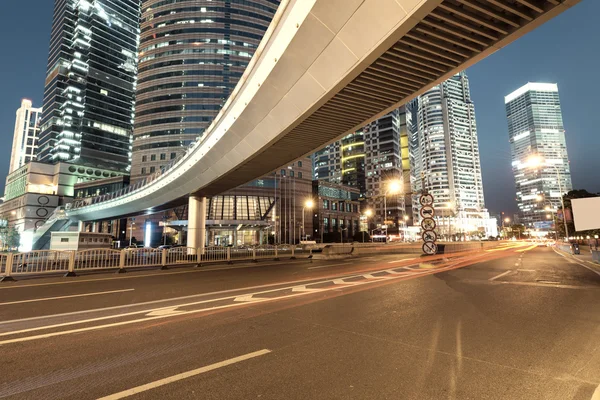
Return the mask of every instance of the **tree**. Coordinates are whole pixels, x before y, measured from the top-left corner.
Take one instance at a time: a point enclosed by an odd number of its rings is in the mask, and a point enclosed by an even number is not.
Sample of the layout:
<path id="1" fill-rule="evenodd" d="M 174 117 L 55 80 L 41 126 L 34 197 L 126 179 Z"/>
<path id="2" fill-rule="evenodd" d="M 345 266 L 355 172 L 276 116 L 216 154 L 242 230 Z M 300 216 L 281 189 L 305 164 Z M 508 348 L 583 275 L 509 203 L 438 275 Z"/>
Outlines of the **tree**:
<path id="1" fill-rule="evenodd" d="M 7 246 L 11 249 L 17 249 L 20 245 L 20 234 L 16 227 L 13 226 L 8 229 L 7 238 Z"/>

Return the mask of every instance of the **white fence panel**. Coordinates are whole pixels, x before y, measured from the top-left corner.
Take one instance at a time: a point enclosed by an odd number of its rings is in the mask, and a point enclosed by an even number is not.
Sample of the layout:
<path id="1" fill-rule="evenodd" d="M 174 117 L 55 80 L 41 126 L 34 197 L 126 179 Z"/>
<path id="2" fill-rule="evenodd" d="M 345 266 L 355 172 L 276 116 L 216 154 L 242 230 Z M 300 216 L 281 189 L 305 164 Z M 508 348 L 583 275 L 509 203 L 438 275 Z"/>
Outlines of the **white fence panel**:
<path id="1" fill-rule="evenodd" d="M 253 258 L 253 252 L 252 248 L 238 247 L 233 247 L 231 248 L 230 249 L 230 255 L 232 260 L 252 260 Z"/>
<path id="2" fill-rule="evenodd" d="M 218 262 L 227 261 L 227 248 L 223 247 L 206 247 L 204 253 L 201 257 L 201 262 Z"/>
<path id="3" fill-rule="evenodd" d="M 23 253 L 15 253 L 13 259 L 12 274 L 34 274 L 50 272 L 56 272 L 67 271 L 69 265 L 70 251 L 63 251 L 42 250 L 40 251 L 34 251 Z"/>
<path id="4" fill-rule="evenodd" d="M 167 253 L 166 262 L 167 265 L 184 264 L 189 264 L 196 263 L 198 259 L 197 253 L 199 250 L 195 248 L 189 247 L 176 247 L 174 248 L 168 249 Z"/>
<path id="5" fill-rule="evenodd" d="M 0 253 L 0 275 L 5 275 L 7 272 L 7 267 L 8 253 Z"/>
<path id="6" fill-rule="evenodd" d="M 125 250 L 125 267 L 134 267 L 157 266 L 162 266 L 162 250 L 142 248 L 140 249 L 131 249 Z"/>
<path id="7" fill-rule="evenodd" d="M 120 260 L 120 251 L 111 249 L 89 249 L 78 251 L 75 255 L 75 262 L 74 269 L 77 270 L 112 269 L 119 268 Z"/>
<path id="8" fill-rule="evenodd" d="M 268 245 L 264 246 L 258 247 L 255 250 L 257 259 L 271 258 L 275 258 L 276 256 L 276 246 Z"/>

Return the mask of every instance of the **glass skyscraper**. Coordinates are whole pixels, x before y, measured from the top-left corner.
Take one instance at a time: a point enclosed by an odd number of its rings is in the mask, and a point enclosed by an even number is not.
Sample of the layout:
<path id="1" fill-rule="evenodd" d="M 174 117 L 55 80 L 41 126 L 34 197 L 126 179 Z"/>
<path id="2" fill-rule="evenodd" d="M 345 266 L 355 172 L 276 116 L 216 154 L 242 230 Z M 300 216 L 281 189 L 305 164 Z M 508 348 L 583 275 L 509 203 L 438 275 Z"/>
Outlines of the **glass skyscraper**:
<path id="1" fill-rule="evenodd" d="M 552 83 L 528 83 L 505 97 L 505 102 L 512 161 L 512 167 L 515 180 L 517 201 L 524 224 L 531 226 L 538 222 L 545 221 L 547 212 L 543 208 L 550 206 L 555 209 L 560 209 L 560 198 L 562 194 L 572 190 L 572 185 L 559 96 L 557 85 Z M 529 161 L 532 156 L 539 157 L 545 165 L 533 167 Z"/>
<path id="2" fill-rule="evenodd" d="M 438 208 L 450 208 L 455 212 L 466 210 L 470 212 L 480 212 L 485 208 L 474 105 L 471 99 L 468 77 L 463 71 L 419 96 L 416 109 L 417 125 L 413 133 L 412 147 L 413 167 L 413 188 L 416 192 L 422 189 L 422 180 L 425 179 L 425 186 L 434 197 L 435 201 L 434 206 Z"/>
<path id="3" fill-rule="evenodd" d="M 223 0 L 217 1 L 203 0 L 143 0 L 142 5 L 141 32 L 139 62 L 139 78 L 137 92 L 132 168 L 132 177 L 154 173 L 184 152 L 189 144 L 200 138 L 216 116 L 240 79 L 271 21 L 279 5 L 280 0 Z"/>
<path id="4" fill-rule="evenodd" d="M 410 143 L 411 177 L 413 192 L 413 214 L 416 222 L 421 220 L 418 194 L 425 188 L 433 195 L 435 211 L 438 224 L 438 234 L 456 239 L 466 236 L 497 236 L 497 224 L 491 217 L 485 208 L 475 112 L 475 107 L 470 95 L 469 81 L 466 72 L 462 71 L 422 94 L 413 103 L 413 112 L 416 125 L 412 131 Z"/>
<path id="5" fill-rule="evenodd" d="M 137 51 L 139 39 L 140 0 L 55 0 L 54 13 L 45 86 L 42 124 L 39 141 L 38 160 L 46 162 L 67 162 L 85 166 L 96 167 L 123 173 L 128 173 L 130 166 L 137 66 Z"/>

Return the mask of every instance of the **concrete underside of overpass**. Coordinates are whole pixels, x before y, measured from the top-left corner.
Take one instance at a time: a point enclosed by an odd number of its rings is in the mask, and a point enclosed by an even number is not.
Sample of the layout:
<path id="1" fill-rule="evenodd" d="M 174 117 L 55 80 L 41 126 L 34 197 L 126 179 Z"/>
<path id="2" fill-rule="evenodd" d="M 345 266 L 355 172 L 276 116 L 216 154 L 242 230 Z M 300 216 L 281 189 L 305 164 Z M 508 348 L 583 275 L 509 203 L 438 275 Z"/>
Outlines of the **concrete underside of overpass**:
<path id="1" fill-rule="evenodd" d="M 209 196 L 218 194 L 266 174 L 325 145 L 387 113 L 463 69 L 491 54 L 577 3 L 580 0 L 284 0 L 251 64 L 222 111 L 212 125 L 206 138 L 169 172 L 135 194 L 70 211 L 69 217 L 82 220 L 101 219 L 157 211 L 186 203 L 188 195 Z"/>

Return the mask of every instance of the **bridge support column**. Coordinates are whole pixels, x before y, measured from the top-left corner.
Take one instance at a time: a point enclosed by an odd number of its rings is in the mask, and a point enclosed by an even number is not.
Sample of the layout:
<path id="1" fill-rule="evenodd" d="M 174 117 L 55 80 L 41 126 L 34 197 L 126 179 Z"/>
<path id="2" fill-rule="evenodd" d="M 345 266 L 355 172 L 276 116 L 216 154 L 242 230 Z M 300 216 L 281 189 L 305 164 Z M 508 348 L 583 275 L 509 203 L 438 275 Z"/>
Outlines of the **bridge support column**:
<path id="1" fill-rule="evenodd" d="M 85 222 L 83 221 L 78 221 L 78 232 L 84 232 L 85 230 Z"/>
<path id="2" fill-rule="evenodd" d="M 97 221 L 92 223 L 92 233 L 98 233 L 99 231 L 99 221 L 98 223 Z"/>
<path id="3" fill-rule="evenodd" d="M 206 197 L 191 196 L 189 197 L 188 216 L 188 225 L 187 246 L 189 247 L 198 248 L 200 254 L 204 254 L 204 251 L 206 239 Z"/>

